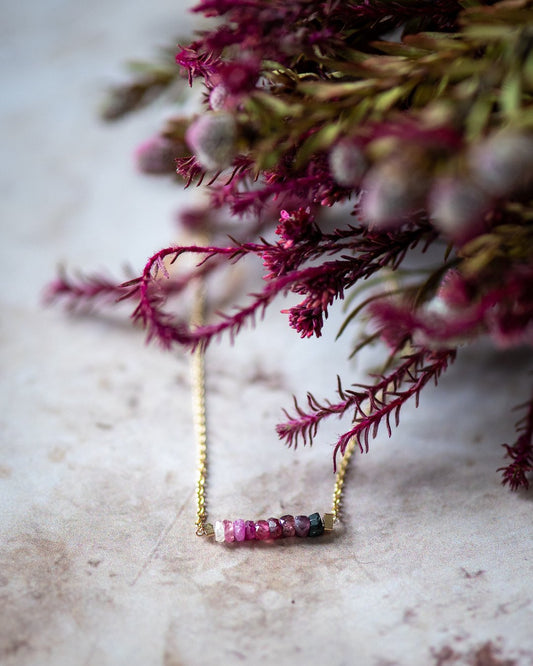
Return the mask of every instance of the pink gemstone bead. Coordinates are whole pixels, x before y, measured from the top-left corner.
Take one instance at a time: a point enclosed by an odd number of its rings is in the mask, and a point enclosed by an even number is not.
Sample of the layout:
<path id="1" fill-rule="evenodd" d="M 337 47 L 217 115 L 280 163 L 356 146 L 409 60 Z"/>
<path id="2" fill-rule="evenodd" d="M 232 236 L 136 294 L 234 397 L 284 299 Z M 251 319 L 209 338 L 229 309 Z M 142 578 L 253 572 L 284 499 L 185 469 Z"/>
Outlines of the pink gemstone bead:
<path id="1" fill-rule="evenodd" d="M 310 521 L 308 517 L 304 515 L 300 515 L 295 517 L 295 532 L 296 536 L 301 537 L 307 537 L 309 532 L 310 525 Z"/>
<path id="2" fill-rule="evenodd" d="M 234 521 L 233 526 L 234 535 L 235 541 L 241 542 L 245 540 L 246 536 L 246 533 L 244 520 L 239 519 Z"/>
<path id="3" fill-rule="evenodd" d="M 256 538 L 256 531 L 255 522 L 253 521 L 248 520 L 246 521 L 245 522 L 245 536 L 246 540 L 255 540 Z"/>
<path id="4" fill-rule="evenodd" d="M 256 535 L 256 539 L 261 540 L 267 540 L 271 537 L 270 533 L 269 524 L 266 520 L 260 520 L 255 522 Z"/>
<path id="5" fill-rule="evenodd" d="M 224 533 L 225 541 L 229 543 L 234 541 L 235 540 L 233 522 L 228 520 L 224 520 L 223 522 L 224 528 Z"/>
<path id="6" fill-rule="evenodd" d="M 283 533 L 283 530 L 279 519 L 270 517 L 267 521 L 269 526 L 270 538 L 276 539 L 281 537 Z"/>
<path id="7" fill-rule="evenodd" d="M 290 515 L 285 515 L 280 518 L 280 522 L 282 527 L 283 537 L 293 537 L 295 534 L 295 521 L 294 516 Z"/>

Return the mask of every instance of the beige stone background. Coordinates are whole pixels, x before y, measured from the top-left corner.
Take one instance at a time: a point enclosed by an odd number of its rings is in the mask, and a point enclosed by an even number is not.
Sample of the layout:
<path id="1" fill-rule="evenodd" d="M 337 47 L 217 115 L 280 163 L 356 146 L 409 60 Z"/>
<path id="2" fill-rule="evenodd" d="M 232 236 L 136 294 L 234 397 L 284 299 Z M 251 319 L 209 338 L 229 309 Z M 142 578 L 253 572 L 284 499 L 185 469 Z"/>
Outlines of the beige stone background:
<path id="1" fill-rule="evenodd" d="M 0 663 L 4 666 L 183 666 L 226 664 L 314 664 L 380 666 L 525 666 L 533 664 L 532 492 L 511 493 L 500 485 L 496 469 L 503 463 L 501 443 L 514 438 L 512 407 L 528 398 L 532 357 L 524 349 L 495 354 L 487 344 L 464 350 L 438 388 L 425 390 L 419 410 L 407 406 L 391 440 L 382 432 L 367 455 L 357 457 L 349 475 L 342 530 L 321 540 L 227 547 L 200 540 L 194 535 L 194 449 L 190 407 L 188 358 L 144 344 L 142 332 L 129 326 L 127 311 L 98 318 L 76 317 L 41 306 L 42 289 L 60 263 L 89 270 L 106 269 L 120 277 L 124 262 L 139 270 L 150 253 L 176 240 L 172 214 L 187 199 L 170 181 L 145 178 L 136 173 L 131 156 L 138 142 L 154 133 L 170 110 L 165 102 L 111 127 L 99 123 L 97 111 L 105 86 L 124 78 L 123 62 L 145 56 L 191 30 L 194 22 L 181 2 L 29 0 L 3 4 L 0 43 L 2 140 L 0 265 L 2 273 L 0 336 Z M 246 330 L 233 350 L 225 341 L 208 354 L 212 461 L 210 505 L 215 518 L 260 517 L 327 509 L 332 486 L 331 445 L 342 424 L 330 423 L 312 449 L 286 450 L 272 430 L 294 393 L 303 399 L 308 388 L 319 397 L 333 397 L 337 371 L 347 383 L 363 380 L 377 358 L 369 354 L 349 363 L 350 335 L 332 342 L 343 313 L 334 314 L 321 341 L 302 342 L 288 327 L 279 302 L 256 330 Z M 239 277 L 253 290 L 253 271 Z"/>

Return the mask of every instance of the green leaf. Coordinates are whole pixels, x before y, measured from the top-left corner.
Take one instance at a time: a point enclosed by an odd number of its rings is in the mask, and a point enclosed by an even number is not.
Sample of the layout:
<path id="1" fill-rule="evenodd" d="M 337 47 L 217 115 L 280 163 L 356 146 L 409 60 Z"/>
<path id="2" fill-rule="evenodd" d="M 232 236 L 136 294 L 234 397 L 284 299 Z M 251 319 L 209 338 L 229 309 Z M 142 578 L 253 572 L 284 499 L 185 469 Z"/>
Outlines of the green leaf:
<path id="1" fill-rule="evenodd" d="M 464 28 L 463 33 L 466 38 L 484 43 L 498 41 L 507 42 L 512 36 L 515 31 L 514 26 L 495 24 L 485 24 L 469 25 Z"/>
<path id="2" fill-rule="evenodd" d="M 511 71 L 502 85 L 500 97 L 500 102 L 504 115 L 510 118 L 517 116 L 521 106 L 522 92 L 522 83 L 520 71 Z"/>
<path id="3" fill-rule="evenodd" d="M 411 83 L 407 84 L 396 86 L 384 92 L 376 94 L 374 98 L 374 110 L 379 113 L 383 113 L 390 110 L 395 105 L 403 98 L 407 95 L 412 87 Z"/>
<path id="4" fill-rule="evenodd" d="M 310 96 L 319 101 L 328 101 L 334 98 L 356 95 L 362 96 L 365 94 L 370 94 L 374 91 L 375 83 L 373 80 L 361 80 L 361 81 L 337 83 L 327 84 L 329 83 L 299 83 L 298 88 L 301 92 Z"/>
<path id="5" fill-rule="evenodd" d="M 282 118 L 289 116 L 293 116 L 300 115 L 303 109 L 302 105 L 298 104 L 290 104 L 286 102 L 278 96 L 271 94 L 261 92 L 257 92 L 250 96 L 250 99 L 254 99 L 257 105 L 267 112 L 272 113 Z"/>
<path id="6" fill-rule="evenodd" d="M 482 96 L 475 101 L 471 107 L 466 122 L 466 135 L 469 140 L 475 139 L 481 135 L 488 124 L 491 114 L 493 106 L 493 101 L 491 98 Z"/>
<path id="7" fill-rule="evenodd" d="M 427 48 L 420 48 L 414 45 L 402 42 L 373 41 L 371 45 L 387 55 L 395 56 L 399 56 L 416 59 L 417 58 L 427 54 Z"/>
<path id="8" fill-rule="evenodd" d="M 336 122 L 338 123 L 327 124 L 309 137 L 304 141 L 296 156 L 294 165 L 297 170 L 306 164 L 312 154 L 330 147 L 338 137 L 344 128 L 344 123 Z"/>

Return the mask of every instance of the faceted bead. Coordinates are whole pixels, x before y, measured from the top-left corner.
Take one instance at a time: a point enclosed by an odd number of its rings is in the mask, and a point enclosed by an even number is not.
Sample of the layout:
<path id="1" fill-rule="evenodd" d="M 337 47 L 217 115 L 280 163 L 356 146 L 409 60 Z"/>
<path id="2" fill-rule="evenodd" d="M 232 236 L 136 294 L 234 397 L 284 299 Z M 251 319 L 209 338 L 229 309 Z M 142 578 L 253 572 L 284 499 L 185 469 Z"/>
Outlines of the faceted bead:
<path id="1" fill-rule="evenodd" d="M 280 518 L 280 522 L 282 527 L 283 537 L 291 537 L 295 535 L 295 518 L 291 515 L 285 515 Z"/>
<path id="2" fill-rule="evenodd" d="M 215 525 L 215 540 L 218 542 L 224 542 L 225 538 L 225 533 L 223 521 L 216 520 Z"/>
<path id="3" fill-rule="evenodd" d="M 316 537 L 322 535 L 324 531 L 324 525 L 321 517 L 319 513 L 314 513 L 309 516 L 310 525 L 308 537 Z"/>
<path id="4" fill-rule="evenodd" d="M 225 541 L 229 543 L 233 542 L 235 540 L 234 533 L 233 522 L 228 520 L 224 520 L 223 522 L 224 528 L 224 533 Z"/>
<path id="5" fill-rule="evenodd" d="M 295 532 L 296 536 L 301 537 L 307 537 L 309 533 L 310 525 L 310 521 L 308 517 L 304 515 L 300 515 L 295 517 Z"/>
<path id="6" fill-rule="evenodd" d="M 253 521 L 248 520 L 246 521 L 245 522 L 245 536 L 246 540 L 255 540 L 256 538 L 256 533 L 255 522 Z"/>
<path id="7" fill-rule="evenodd" d="M 244 520 L 239 519 L 234 521 L 233 526 L 234 535 L 235 541 L 241 542 L 245 540 L 246 535 L 245 526 Z"/>
<path id="8" fill-rule="evenodd" d="M 283 533 L 283 530 L 279 519 L 270 517 L 268 521 L 270 536 L 271 538 L 276 539 L 281 537 Z"/>
<path id="9" fill-rule="evenodd" d="M 256 539 L 261 540 L 267 540 L 272 537 L 270 535 L 269 523 L 265 520 L 260 520 L 255 522 L 256 535 Z"/>

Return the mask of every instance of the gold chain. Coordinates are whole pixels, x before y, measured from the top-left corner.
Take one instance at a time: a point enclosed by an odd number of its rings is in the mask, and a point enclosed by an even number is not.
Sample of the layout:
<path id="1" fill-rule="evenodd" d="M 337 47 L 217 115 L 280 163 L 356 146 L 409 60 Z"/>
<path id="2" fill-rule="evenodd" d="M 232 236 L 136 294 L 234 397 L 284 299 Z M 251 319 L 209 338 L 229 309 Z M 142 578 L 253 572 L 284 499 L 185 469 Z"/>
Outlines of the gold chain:
<path id="1" fill-rule="evenodd" d="M 194 424 L 196 439 L 198 461 L 196 487 L 196 499 L 197 503 L 196 518 L 197 536 L 206 535 L 205 526 L 207 518 L 206 505 L 206 488 L 208 457 L 207 444 L 207 427 L 205 377 L 205 351 L 200 344 L 193 353 L 192 366 L 192 393 Z M 205 320 L 205 287 L 203 279 L 196 292 L 191 320 L 192 325 L 200 326 Z"/>
<path id="2" fill-rule="evenodd" d="M 205 378 L 205 349 L 201 343 L 194 352 L 191 366 L 192 374 L 192 392 L 194 423 L 197 447 L 196 514 L 196 535 L 201 536 L 210 536 L 214 534 L 212 525 L 207 522 L 206 490 L 208 467 L 207 420 Z M 356 439 L 352 438 L 349 442 L 336 474 L 334 488 L 331 513 L 324 515 L 324 523 L 326 531 L 333 529 L 333 524 L 339 520 L 344 485 L 346 474 L 351 457 L 356 447 Z M 196 292 L 191 321 L 194 326 L 202 325 L 205 318 L 205 286 L 203 280 Z"/>
<path id="3" fill-rule="evenodd" d="M 342 459 L 336 474 L 333 496 L 332 509 L 331 511 L 333 518 L 334 523 L 339 520 L 343 489 L 345 480 L 346 472 L 352 455 L 356 447 L 357 441 L 355 437 L 349 440 L 349 441 Z"/>

